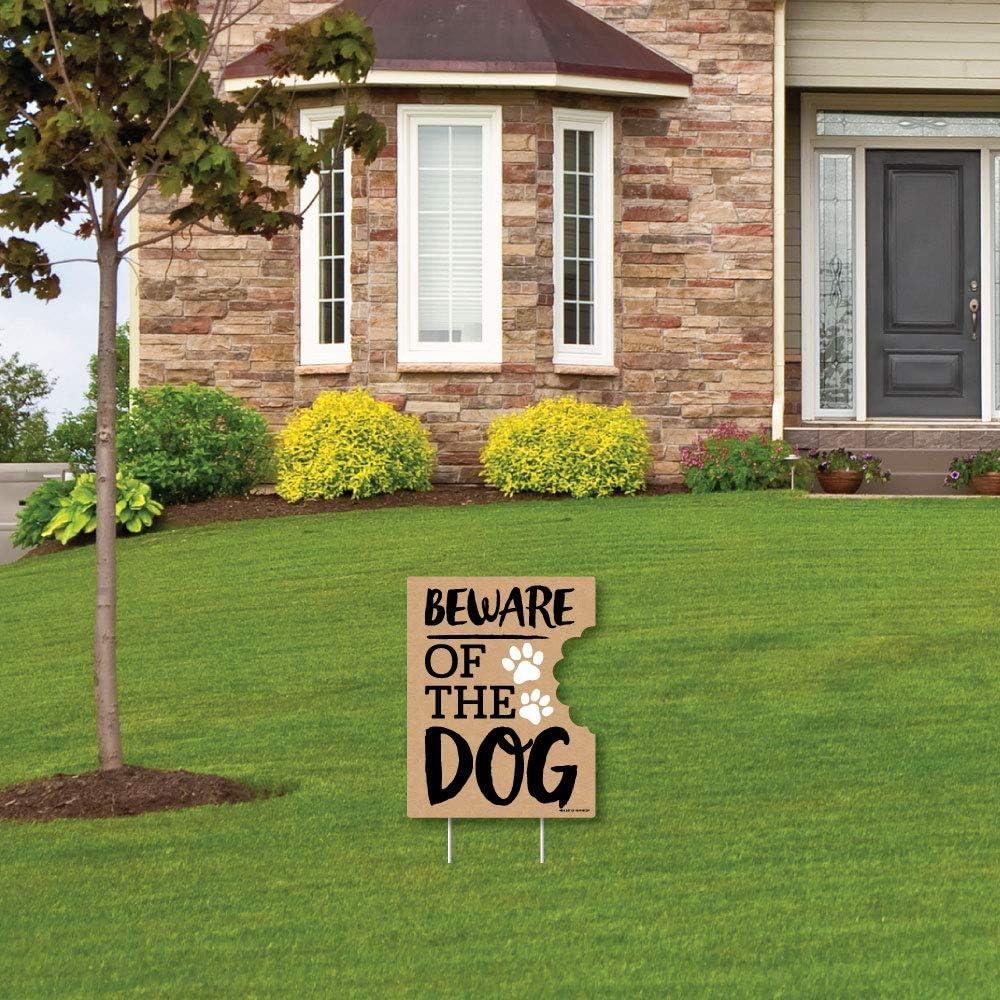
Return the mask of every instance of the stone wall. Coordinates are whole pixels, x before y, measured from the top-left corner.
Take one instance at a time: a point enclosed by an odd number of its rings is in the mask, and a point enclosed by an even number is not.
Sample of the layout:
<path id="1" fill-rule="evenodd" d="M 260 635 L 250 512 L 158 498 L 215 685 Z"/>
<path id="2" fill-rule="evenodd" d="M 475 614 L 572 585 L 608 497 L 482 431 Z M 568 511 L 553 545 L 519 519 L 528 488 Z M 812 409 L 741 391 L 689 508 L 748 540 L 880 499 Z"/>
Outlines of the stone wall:
<path id="1" fill-rule="evenodd" d="M 473 481 L 486 425 L 498 413 L 561 392 L 608 404 L 625 400 L 648 421 L 658 481 L 677 477 L 679 448 L 703 429 L 727 418 L 755 427 L 769 422 L 772 393 L 771 63 L 773 18 L 770 0 L 628 0 L 584 5 L 692 71 L 696 77 L 689 100 L 588 98 L 522 91 L 374 90 L 368 95 L 369 107 L 389 129 L 389 146 L 372 166 L 353 165 L 352 364 L 348 370 L 298 366 L 298 239 L 293 233 L 270 241 L 203 235 L 188 243 L 147 247 L 141 253 L 140 353 L 142 383 L 196 381 L 220 385 L 259 406 L 276 425 L 323 389 L 362 385 L 425 420 L 440 449 L 440 479 Z M 396 104 L 401 103 L 502 104 L 504 161 L 503 364 L 478 370 L 396 364 Z M 616 115 L 616 368 L 598 376 L 552 365 L 552 106 L 613 108 Z M 281 16 L 305 17 L 325 4 L 284 4 L 262 11 L 260 26 L 235 40 L 248 46 Z M 149 203 L 140 222 L 145 237 L 162 224 L 165 206 Z M 323 96 L 312 94 L 307 103 L 321 106 Z"/>

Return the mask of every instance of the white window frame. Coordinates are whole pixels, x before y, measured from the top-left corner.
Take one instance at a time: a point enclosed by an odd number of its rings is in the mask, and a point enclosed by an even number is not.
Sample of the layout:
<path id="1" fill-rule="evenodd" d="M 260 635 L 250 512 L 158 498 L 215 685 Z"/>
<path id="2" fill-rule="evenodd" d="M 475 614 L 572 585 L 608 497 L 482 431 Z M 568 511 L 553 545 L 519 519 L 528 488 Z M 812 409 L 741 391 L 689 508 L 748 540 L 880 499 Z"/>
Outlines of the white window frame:
<path id="1" fill-rule="evenodd" d="M 614 117 L 612 112 L 556 108 L 553 112 L 554 146 L 553 173 L 553 253 L 554 261 L 553 364 L 612 366 L 614 361 L 614 158 L 613 139 Z M 565 344 L 564 336 L 564 135 L 567 130 L 592 132 L 593 138 L 593 165 L 594 171 L 593 300 L 594 344 Z"/>
<path id="2" fill-rule="evenodd" d="M 502 360 L 502 110 L 500 106 L 399 105 L 398 112 L 398 361 L 402 363 L 463 364 L 499 364 Z M 418 128 L 422 125 L 479 125 L 483 131 L 483 261 L 482 340 L 478 343 L 420 343 L 419 336 L 417 179 L 418 165 Z"/>
<path id="3" fill-rule="evenodd" d="M 344 149 L 345 188 L 344 192 L 345 324 L 344 344 L 320 344 L 320 276 L 319 272 L 320 238 L 319 198 L 320 178 L 315 172 L 308 177 L 300 192 L 301 204 L 305 209 L 300 239 L 300 365 L 348 365 L 352 363 L 351 342 L 352 293 L 351 281 L 352 237 L 352 202 L 351 191 L 352 165 L 351 150 Z M 343 114 L 343 107 L 304 108 L 300 113 L 300 131 L 303 136 L 316 141 L 324 130 L 334 127 Z"/>
<path id="4" fill-rule="evenodd" d="M 867 299 L 865 206 L 866 202 L 865 155 L 868 149 L 935 149 L 978 150 L 980 154 L 981 218 L 981 299 L 980 318 L 982 422 L 1000 420 L 994 401 L 994 360 L 995 354 L 994 289 L 997 278 L 993 265 L 994 230 L 993 225 L 993 163 L 1000 150 L 999 138 L 938 138 L 914 136 L 870 137 L 817 135 L 817 113 L 821 110 L 912 112 L 923 111 L 954 112 L 971 111 L 1000 114 L 1000 98 L 995 95 L 809 93 L 801 97 L 802 228 L 802 416 L 805 421 L 845 420 L 867 421 L 867 380 L 866 305 Z M 855 406 L 852 412 L 820 409 L 819 378 L 817 247 L 818 218 L 817 187 L 819 152 L 850 151 L 854 158 L 855 218 Z M 948 423 L 940 419 L 892 418 L 897 422 Z"/>

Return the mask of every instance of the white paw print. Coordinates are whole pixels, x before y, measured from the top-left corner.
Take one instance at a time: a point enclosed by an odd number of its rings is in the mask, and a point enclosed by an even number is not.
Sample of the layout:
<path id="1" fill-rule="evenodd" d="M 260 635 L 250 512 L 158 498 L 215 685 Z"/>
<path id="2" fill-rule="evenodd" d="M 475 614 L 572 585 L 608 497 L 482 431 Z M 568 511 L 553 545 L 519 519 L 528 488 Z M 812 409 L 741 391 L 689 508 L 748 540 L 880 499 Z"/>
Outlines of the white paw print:
<path id="1" fill-rule="evenodd" d="M 540 724 L 543 717 L 547 718 L 554 713 L 554 708 L 550 706 L 550 696 L 541 694 L 540 690 L 536 688 L 529 694 L 525 691 L 521 696 L 521 707 L 518 714 L 536 726 Z"/>
<path id="2" fill-rule="evenodd" d="M 509 656 L 503 658 L 502 663 L 505 670 L 513 673 L 513 682 L 517 685 L 537 680 L 541 677 L 540 667 L 544 659 L 544 655 L 541 650 L 535 651 L 530 642 L 526 642 L 519 648 L 513 645 L 509 648 Z"/>

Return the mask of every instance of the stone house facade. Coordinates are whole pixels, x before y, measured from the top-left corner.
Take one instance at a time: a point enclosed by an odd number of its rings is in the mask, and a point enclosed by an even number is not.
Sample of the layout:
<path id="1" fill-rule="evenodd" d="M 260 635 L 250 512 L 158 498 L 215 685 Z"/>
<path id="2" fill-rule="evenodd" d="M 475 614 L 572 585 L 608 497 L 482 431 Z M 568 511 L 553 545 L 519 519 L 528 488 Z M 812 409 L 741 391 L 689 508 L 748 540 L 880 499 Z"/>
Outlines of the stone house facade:
<path id="1" fill-rule="evenodd" d="M 144 248 L 138 298 L 141 383 L 197 381 L 222 386 L 261 408 L 276 426 L 320 391 L 359 385 L 423 418 L 439 448 L 439 474 L 444 481 L 474 481 L 485 428 L 496 414 L 562 392 L 609 405 L 626 401 L 647 420 L 659 480 L 676 476 L 679 449 L 701 429 L 723 419 L 769 425 L 772 399 L 772 5 L 770 0 L 657 0 L 645 3 L 585 4 L 590 17 L 599 18 L 692 72 L 686 97 L 635 96 L 513 87 L 448 87 L 446 71 L 437 87 L 372 86 L 363 102 L 388 128 L 389 144 L 373 165 L 352 164 L 350 183 L 350 359 L 310 364 L 301 346 L 302 269 L 299 233 L 264 240 L 200 235 L 184 246 Z M 420 106 L 501 108 L 501 355 L 488 361 L 400 361 L 398 354 L 399 263 L 398 190 L 399 107 Z M 553 109 L 607 111 L 613 127 L 612 346 L 601 365 L 554 358 Z M 251 51 L 272 25 L 311 15 L 328 5 L 271 0 L 257 13 L 258 29 L 239 38 L 243 51 Z M 141 215 L 140 230 L 153 232 L 165 207 L 150 203 Z M 303 91 L 301 107 L 320 109 L 330 102 L 322 91 Z"/>
<path id="2" fill-rule="evenodd" d="M 606 404 L 626 402 L 645 419 L 654 450 L 654 480 L 677 479 L 680 447 L 722 420 L 767 429 L 800 445 L 949 449 L 996 437 L 1000 405 L 1000 95 L 994 67 L 951 0 L 890 4 L 853 0 L 463 0 L 353 0 L 375 31 L 379 54 L 362 101 L 387 127 L 388 144 L 374 164 L 334 163 L 303 230 L 270 241 L 202 235 L 183 245 L 142 250 L 135 302 L 139 378 L 143 383 L 197 381 L 219 385 L 260 407 L 275 426 L 322 390 L 361 386 L 423 419 L 438 444 L 441 480 L 474 481 L 486 427 L 496 414 L 565 392 Z M 260 75 L 259 46 L 269 28 L 317 15 L 329 1 L 267 0 L 233 39 L 224 79 L 235 89 Z M 294 81 L 303 129 L 321 129 L 336 120 L 336 96 L 319 81 Z M 985 43 L 1000 42 L 1000 11 L 984 8 L 975 29 Z M 149 202 L 140 216 L 140 230 L 156 231 L 166 207 Z"/>

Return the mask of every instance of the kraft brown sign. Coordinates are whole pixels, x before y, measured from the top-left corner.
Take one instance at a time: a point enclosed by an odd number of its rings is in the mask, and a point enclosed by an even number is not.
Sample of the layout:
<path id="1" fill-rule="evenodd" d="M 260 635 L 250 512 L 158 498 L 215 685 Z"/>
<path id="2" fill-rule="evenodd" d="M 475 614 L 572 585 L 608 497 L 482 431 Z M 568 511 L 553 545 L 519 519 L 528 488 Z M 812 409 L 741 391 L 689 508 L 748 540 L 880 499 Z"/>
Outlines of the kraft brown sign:
<path id="1" fill-rule="evenodd" d="M 593 578 L 409 578 L 408 587 L 408 816 L 415 818 L 592 818 L 595 814 L 595 734 L 573 723 L 568 708 L 558 699 L 554 669 L 562 657 L 563 644 L 595 624 L 595 583 Z"/>

